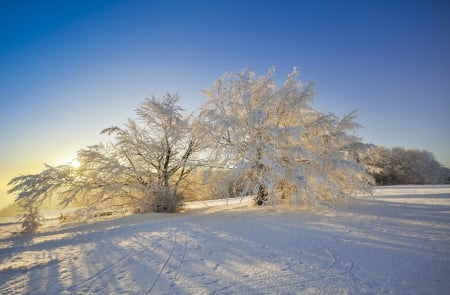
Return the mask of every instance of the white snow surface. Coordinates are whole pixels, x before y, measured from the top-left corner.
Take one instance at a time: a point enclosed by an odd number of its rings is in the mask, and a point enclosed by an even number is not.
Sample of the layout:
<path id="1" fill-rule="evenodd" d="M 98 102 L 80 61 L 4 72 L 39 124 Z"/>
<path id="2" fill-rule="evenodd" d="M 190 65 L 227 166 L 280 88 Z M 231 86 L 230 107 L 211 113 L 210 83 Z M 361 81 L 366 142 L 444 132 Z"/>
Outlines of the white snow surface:
<path id="1" fill-rule="evenodd" d="M 59 224 L 56 220 L 48 221 L 39 233 L 28 235 L 15 235 L 10 232 L 19 229 L 19 224 L 5 224 L 0 226 L 0 294 L 264 294 L 450 294 L 450 186 L 396 186 L 376 188 L 373 197 L 325 211 L 289 210 L 277 207 L 254 208 L 248 199 L 241 201 L 233 200 L 226 205 L 225 201 L 189 203 L 187 212 L 176 214 L 141 214 L 83 224 Z"/>

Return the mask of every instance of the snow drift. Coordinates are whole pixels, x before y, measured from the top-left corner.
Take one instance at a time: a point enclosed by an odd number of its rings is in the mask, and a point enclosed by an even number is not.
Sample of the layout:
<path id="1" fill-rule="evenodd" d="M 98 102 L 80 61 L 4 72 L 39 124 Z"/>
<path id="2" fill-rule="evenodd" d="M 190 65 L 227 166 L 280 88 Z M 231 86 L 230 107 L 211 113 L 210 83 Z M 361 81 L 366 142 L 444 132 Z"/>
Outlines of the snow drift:
<path id="1" fill-rule="evenodd" d="M 112 220 L 74 226 L 47 224 L 40 233 L 29 235 L 9 235 L 17 224 L 2 225 L 0 242 L 0 294 L 256 294 L 449 294 L 450 287 L 450 186 L 407 187 L 376 188 L 374 197 L 333 210 L 316 213 L 304 211 L 283 211 L 270 207 L 256 209 L 244 203 L 228 204 L 217 202 L 202 209 L 190 210 L 181 214 L 150 214 L 134 215 Z M 193 208 L 202 207 L 197 203 Z"/>

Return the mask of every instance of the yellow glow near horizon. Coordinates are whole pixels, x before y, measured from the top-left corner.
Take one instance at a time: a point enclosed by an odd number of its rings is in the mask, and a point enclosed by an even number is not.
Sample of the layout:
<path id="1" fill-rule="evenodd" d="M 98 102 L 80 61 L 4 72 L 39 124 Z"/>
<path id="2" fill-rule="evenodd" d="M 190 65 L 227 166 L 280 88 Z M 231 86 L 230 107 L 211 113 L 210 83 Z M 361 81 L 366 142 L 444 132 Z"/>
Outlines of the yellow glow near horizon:
<path id="1" fill-rule="evenodd" d="M 61 160 L 57 161 L 57 165 L 69 165 L 73 167 L 74 168 L 78 168 L 80 165 L 79 161 L 77 160 L 75 155 L 71 155 L 63 158 Z"/>
<path id="2" fill-rule="evenodd" d="M 73 168 L 78 168 L 80 165 L 79 161 L 76 159 L 75 159 L 71 161 L 70 164 Z"/>

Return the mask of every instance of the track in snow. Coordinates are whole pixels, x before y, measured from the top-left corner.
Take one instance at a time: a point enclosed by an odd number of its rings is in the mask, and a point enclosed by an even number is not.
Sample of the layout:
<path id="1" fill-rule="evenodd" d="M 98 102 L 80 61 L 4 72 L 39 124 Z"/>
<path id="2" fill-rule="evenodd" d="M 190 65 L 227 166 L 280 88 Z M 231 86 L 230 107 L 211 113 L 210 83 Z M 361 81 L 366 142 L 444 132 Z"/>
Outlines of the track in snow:
<path id="1" fill-rule="evenodd" d="M 170 260 L 173 259 L 174 252 L 178 245 L 177 238 L 177 236 L 178 232 L 175 232 L 173 236 L 173 246 L 167 258 L 162 266 L 160 270 L 154 279 L 151 285 L 145 293 L 146 294 L 151 294 L 151 293 L 158 281 L 161 275 L 165 270 Z M 170 285 L 169 293 L 171 292 L 170 291 L 174 285 L 180 272 L 182 265 L 186 255 L 188 243 L 188 237 L 186 232 L 184 232 L 184 236 L 185 238 L 183 242 L 183 247 L 181 252 L 181 256 L 179 260 L 179 264 L 177 266 L 174 270 L 171 270 L 168 272 L 170 273 L 174 271 L 175 273 L 173 280 L 173 281 Z"/>

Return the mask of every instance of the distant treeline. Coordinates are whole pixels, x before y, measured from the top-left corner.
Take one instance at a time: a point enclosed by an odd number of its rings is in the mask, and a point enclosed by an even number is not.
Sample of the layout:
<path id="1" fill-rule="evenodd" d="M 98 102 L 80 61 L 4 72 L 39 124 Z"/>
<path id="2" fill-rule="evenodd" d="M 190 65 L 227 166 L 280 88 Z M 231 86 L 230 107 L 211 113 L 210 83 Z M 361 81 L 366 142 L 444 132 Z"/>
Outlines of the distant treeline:
<path id="1" fill-rule="evenodd" d="M 383 146 L 366 145 L 365 152 L 360 159 L 366 166 L 368 171 L 374 178 L 377 185 L 394 185 L 415 184 L 419 185 L 424 184 L 450 184 L 450 169 L 444 166 L 436 160 L 434 154 L 429 151 L 397 147 L 391 149 Z"/>
<path id="2" fill-rule="evenodd" d="M 12 203 L 6 207 L 2 208 L 0 211 L 0 217 L 14 217 L 20 214 L 21 210 L 19 206 L 15 203 Z"/>
<path id="3" fill-rule="evenodd" d="M 5 207 L 0 210 L 0 217 L 16 217 L 21 216 L 24 212 L 24 211 L 18 204 L 14 202 Z M 59 209 L 57 200 L 52 201 L 50 200 L 46 200 L 42 205 L 42 209 L 51 210 L 57 210 Z M 74 203 L 73 205 L 74 207 L 78 204 Z"/>

